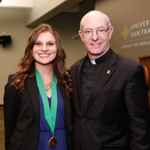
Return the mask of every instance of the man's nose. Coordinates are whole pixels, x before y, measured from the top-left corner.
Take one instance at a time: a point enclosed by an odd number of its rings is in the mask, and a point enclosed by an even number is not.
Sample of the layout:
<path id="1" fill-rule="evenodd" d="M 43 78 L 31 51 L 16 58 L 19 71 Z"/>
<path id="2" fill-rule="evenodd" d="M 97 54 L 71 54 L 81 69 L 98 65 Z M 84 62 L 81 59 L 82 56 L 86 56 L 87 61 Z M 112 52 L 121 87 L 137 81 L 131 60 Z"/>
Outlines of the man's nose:
<path id="1" fill-rule="evenodd" d="M 97 41 L 99 37 L 96 31 L 93 31 L 92 38 L 92 40 L 96 41 L 96 39 Z"/>

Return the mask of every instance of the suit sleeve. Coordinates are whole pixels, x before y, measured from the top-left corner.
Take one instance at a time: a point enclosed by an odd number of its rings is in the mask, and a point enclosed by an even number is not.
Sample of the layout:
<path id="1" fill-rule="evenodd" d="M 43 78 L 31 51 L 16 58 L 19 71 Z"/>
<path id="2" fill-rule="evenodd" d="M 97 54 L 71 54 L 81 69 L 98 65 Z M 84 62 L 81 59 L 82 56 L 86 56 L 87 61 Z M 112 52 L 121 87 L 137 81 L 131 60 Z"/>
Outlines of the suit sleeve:
<path id="1" fill-rule="evenodd" d="M 12 87 L 11 84 L 11 78 L 9 75 L 9 80 L 5 87 L 4 98 L 4 116 L 5 132 L 5 146 L 6 150 L 7 150 L 9 142 L 10 139 L 13 133 L 14 129 L 16 125 L 17 117 L 18 119 L 19 105 L 19 99 L 18 92 L 13 85 Z"/>
<path id="2" fill-rule="evenodd" d="M 150 150 L 150 115 L 148 97 L 148 93 L 147 95 L 148 90 L 146 85 L 143 67 L 141 65 L 137 65 L 133 70 L 126 86 L 125 95 L 125 99 L 129 116 L 130 120 L 131 138 L 131 146 L 132 150 Z"/>

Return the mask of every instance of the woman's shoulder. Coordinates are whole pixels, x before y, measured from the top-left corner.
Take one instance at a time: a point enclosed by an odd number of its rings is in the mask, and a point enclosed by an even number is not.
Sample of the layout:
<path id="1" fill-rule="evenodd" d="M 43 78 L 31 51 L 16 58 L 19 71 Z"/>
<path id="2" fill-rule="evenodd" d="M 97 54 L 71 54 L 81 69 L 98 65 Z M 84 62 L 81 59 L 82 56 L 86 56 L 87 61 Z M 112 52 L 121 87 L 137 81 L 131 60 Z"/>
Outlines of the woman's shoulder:
<path id="1" fill-rule="evenodd" d="M 4 88 L 6 90 L 13 90 L 11 89 L 15 90 L 15 87 L 11 85 L 14 80 L 16 79 L 15 74 L 11 74 L 8 76 L 8 80 Z"/>
<path id="2" fill-rule="evenodd" d="M 8 82 L 11 82 L 15 80 L 16 78 L 15 74 L 10 74 L 8 77 Z"/>

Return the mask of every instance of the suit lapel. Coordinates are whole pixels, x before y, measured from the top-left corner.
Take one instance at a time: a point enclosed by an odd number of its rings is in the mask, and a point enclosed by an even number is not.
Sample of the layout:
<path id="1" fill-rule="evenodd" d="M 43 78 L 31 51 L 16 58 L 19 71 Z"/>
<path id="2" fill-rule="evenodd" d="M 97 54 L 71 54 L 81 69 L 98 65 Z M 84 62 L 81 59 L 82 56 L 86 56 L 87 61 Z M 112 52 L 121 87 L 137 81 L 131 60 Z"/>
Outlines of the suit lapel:
<path id="1" fill-rule="evenodd" d="M 29 92 L 29 94 L 31 98 L 35 112 L 36 117 L 38 122 L 39 122 L 39 117 L 40 113 L 39 115 L 40 110 L 40 106 L 39 101 L 38 91 L 36 79 L 35 75 L 31 77 L 26 80 L 26 82 Z"/>
<path id="2" fill-rule="evenodd" d="M 79 94 L 77 94 L 79 102 L 78 100 L 77 103 L 76 107 L 81 107 L 75 110 L 78 110 L 80 114 L 83 114 L 84 113 L 83 104 L 82 96 L 81 91 L 81 72 L 83 64 L 86 58 L 85 56 L 81 61 L 79 65 L 77 65 L 76 74 L 75 76 L 76 78 L 75 82 L 77 86 L 76 85 L 77 93 Z"/>
<path id="3" fill-rule="evenodd" d="M 96 80 L 94 85 L 92 89 L 91 88 L 91 93 L 89 97 L 89 100 L 86 108 L 85 111 L 86 112 L 99 93 L 103 87 L 104 87 L 106 83 L 111 77 L 115 70 L 115 65 L 114 65 L 116 62 L 116 54 L 111 50 L 106 60 L 105 61 L 105 62 L 98 76 L 97 80 Z"/>

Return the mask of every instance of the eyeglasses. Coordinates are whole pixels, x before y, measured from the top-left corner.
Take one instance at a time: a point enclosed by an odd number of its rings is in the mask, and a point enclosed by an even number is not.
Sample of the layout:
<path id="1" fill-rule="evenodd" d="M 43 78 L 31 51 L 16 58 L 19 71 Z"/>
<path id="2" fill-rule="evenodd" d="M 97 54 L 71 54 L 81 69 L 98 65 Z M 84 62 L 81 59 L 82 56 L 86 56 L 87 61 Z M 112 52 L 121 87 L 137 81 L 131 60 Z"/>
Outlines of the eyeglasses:
<path id="1" fill-rule="evenodd" d="M 86 30 L 82 32 L 83 35 L 88 38 L 92 36 L 94 31 L 95 33 L 96 31 L 97 35 L 99 35 L 101 37 L 105 35 L 106 33 L 110 28 L 109 26 L 107 29 L 101 28 L 98 29 L 93 31 L 94 30 Z"/>

